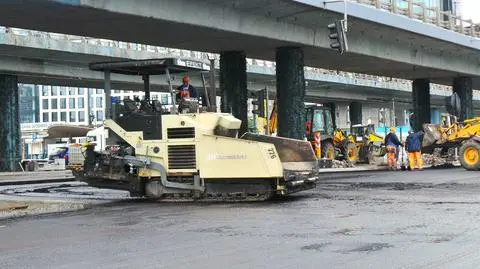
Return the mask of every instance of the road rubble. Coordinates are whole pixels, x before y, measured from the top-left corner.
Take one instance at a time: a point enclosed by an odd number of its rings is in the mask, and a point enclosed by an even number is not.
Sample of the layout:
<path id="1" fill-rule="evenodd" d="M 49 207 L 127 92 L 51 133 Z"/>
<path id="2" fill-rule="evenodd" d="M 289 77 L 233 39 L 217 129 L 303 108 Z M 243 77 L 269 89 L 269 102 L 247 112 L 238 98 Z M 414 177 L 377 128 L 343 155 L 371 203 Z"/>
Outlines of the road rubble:
<path id="1" fill-rule="evenodd" d="M 85 203 L 72 201 L 50 201 L 46 200 L 42 201 L 34 200 L 17 200 L 0 200 L 0 220 L 5 219 L 36 215 L 49 213 L 53 213 L 68 212 L 80 210 L 87 208 Z M 2 199 L 1 195 L 0 199 Z"/>

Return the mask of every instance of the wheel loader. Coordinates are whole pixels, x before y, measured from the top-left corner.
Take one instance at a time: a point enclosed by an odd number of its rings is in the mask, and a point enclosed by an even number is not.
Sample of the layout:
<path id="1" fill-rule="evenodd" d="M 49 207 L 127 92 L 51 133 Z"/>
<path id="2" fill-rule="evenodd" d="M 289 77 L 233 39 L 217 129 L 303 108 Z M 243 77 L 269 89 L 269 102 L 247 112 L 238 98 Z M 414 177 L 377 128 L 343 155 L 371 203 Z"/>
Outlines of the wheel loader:
<path id="1" fill-rule="evenodd" d="M 158 101 L 144 100 L 139 104 L 132 100 L 124 100 L 122 106 L 116 106 L 111 116 L 104 121 L 104 128 L 108 131 L 107 148 L 101 151 L 94 151 L 94 145 L 87 146 L 83 171 L 81 179 L 93 186 L 130 191 L 131 196 L 145 197 L 161 200 L 230 201 L 260 201 L 309 189 L 314 188 L 318 176 L 317 161 L 309 142 L 285 138 L 248 134 L 238 134 L 241 121 L 228 113 L 206 112 L 202 102 L 197 98 L 184 98 L 177 108 L 176 95 L 173 89 L 171 74 L 201 72 L 207 71 L 210 67 L 202 62 L 173 58 L 108 62 L 90 63 L 90 70 L 141 76 L 160 75 L 166 76 L 173 103 L 171 111 Z M 145 85 L 145 90 L 150 89 L 149 85 Z"/>
<path id="2" fill-rule="evenodd" d="M 422 149 L 441 148 L 447 150 L 450 148 L 459 148 L 459 160 L 462 166 L 463 167 L 468 170 L 480 170 L 480 117 L 478 117 L 459 122 L 455 122 L 444 124 L 423 124 L 424 135 L 422 145 Z"/>

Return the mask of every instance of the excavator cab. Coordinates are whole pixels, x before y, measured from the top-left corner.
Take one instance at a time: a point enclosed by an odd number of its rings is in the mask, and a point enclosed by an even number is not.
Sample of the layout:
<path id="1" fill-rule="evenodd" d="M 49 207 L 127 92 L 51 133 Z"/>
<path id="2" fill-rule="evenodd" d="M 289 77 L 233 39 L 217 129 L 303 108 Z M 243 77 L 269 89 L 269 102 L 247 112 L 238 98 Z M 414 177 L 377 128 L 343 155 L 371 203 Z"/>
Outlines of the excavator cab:
<path id="1" fill-rule="evenodd" d="M 328 160 L 332 160 L 341 157 L 353 164 L 357 162 L 358 156 L 358 151 L 354 143 L 349 140 L 346 133 L 342 130 L 336 128 L 333 122 L 331 109 L 329 107 L 318 104 L 316 105 L 306 106 L 306 137 L 308 141 L 311 141 L 313 147 L 314 147 L 317 158 L 324 158 Z M 320 145 L 316 144 L 320 141 Z"/>
<path id="2" fill-rule="evenodd" d="M 334 129 L 331 112 L 330 108 L 319 105 L 312 105 L 306 107 L 306 131 L 305 133 L 307 140 L 311 142 L 316 154 L 317 158 L 326 158 L 330 160 L 334 159 L 335 153 L 333 142 Z"/>

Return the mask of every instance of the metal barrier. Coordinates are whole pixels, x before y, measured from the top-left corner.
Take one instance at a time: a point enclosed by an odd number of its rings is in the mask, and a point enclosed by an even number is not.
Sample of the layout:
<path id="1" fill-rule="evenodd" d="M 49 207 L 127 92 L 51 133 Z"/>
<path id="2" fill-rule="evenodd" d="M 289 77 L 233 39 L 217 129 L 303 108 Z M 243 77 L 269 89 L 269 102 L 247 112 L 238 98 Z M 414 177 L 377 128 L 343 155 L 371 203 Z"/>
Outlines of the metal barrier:
<path id="1" fill-rule="evenodd" d="M 428 7 L 423 1 L 419 2 L 418 0 L 349 0 L 347 1 L 373 6 L 379 9 L 385 10 L 395 14 L 403 15 L 413 19 L 419 20 L 425 23 L 433 24 L 437 26 L 457 32 L 466 35 L 474 37 L 480 37 L 480 25 L 473 23 L 472 19 L 468 20 L 463 19 L 459 16 L 454 15 L 451 11 L 443 11 L 438 7 Z"/>

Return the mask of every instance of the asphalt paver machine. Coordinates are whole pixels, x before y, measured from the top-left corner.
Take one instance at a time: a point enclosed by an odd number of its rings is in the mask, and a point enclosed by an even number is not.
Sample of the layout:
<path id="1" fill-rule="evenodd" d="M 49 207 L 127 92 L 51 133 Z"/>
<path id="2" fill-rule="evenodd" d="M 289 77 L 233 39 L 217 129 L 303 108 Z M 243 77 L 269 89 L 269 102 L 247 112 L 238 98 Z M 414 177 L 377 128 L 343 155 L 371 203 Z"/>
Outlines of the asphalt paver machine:
<path id="1" fill-rule="evenodd" d="M 100 151 L 95 151 L 93 146 L 87 146 L 83 171 L 80 178 L 93 186 L 130 191 L 131 195 L 166 200 L 233 201 L 257 201 L 314 188 L 318 173 L 315 155 L 308 141 L 297 140 L 278 137 L 274 138 L 260 135 L 247 135 L 238 133 L 241 121 L 230 114 L 208 111 L 199 105 L 198 98 L 187 98 L 177 105 L 175 92 L 172 83 L 172 74 L 196 73 L 208 71 L 211 67 L 204 62 L 178 58 L 165 58 L 163 59 L 135 60 L 91 63 L 89 69 L 105 72 L 105 89 L 110 89 L 110 74 L 119 74 L 143 76 L 145 84 L 150 82 L 149 77 L 156 75 L 166 77 L 173 103 L 171 110 L 167 110 L 157 101 L 148 100 L 150 85 L 145 85 L 146 97 L 139 105 L 131 100 L 124 100 L 123 105 L 112 110 L 104 122 L 104 128 L 108 130 L 107 147 Z"/>

